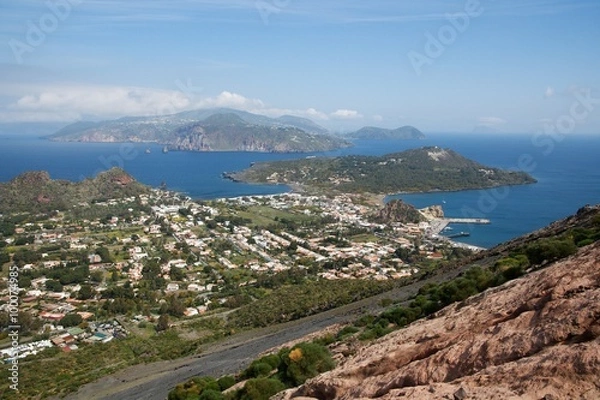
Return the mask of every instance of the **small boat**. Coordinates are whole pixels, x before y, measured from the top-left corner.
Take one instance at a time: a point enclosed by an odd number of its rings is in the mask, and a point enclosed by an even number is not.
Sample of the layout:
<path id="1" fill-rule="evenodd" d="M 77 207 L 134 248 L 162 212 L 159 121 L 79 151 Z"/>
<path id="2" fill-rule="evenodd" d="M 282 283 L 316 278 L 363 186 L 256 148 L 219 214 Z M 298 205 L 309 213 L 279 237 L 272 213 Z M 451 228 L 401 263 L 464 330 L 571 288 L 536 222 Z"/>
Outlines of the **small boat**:
<path id="1" fill-rule="evenodd" d="M 145 152 L 146 154 L 150 154 L 151 152 L 150 148 L 146 148 Z"/>
<path id="2" fill-rule="evenodd" d="M 162 153 L 168 153 L 169 150 L 168 150 L 167 146 L 164 146 L 162 150 Z"/>

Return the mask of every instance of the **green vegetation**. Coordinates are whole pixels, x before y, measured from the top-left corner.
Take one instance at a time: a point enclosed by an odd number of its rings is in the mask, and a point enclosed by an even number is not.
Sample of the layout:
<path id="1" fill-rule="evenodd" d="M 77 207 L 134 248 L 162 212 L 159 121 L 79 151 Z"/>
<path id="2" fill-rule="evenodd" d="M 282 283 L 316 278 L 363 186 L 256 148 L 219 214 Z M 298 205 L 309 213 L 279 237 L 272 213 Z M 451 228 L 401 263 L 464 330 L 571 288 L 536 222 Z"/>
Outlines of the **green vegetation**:
<path id="1" fill-rule="evenodd" d="M 326 280 L 306 281 L 302 284 L 285 286 L 276 289 L 268 295 L 236 310 L 229 317 L 229 324 L 234 327 L 262 327 L 277 323 L 289 321 L 311 315 L 357 301 L 389 290 L 399 283 L 391 281 L 336 280 L 332 281 Z"/>
<path id="2" fill-rule="evenodd" d="M 426 136 L 419 130 L 412 126 L 404 126 L 394 129 L 388 129 L 368 126 L 370 127 L 364 127 L 354 132 L 348 133 L 346 136 L 353 139 L 386 140 L 396 140 L 403 139 L 401 140 L 414 139 L 422 139 Z"/>
<path id="3" fill-rule="evenodd" d="M 495 168 L 487 167 L 463 157 L 454 151 L 435 147 L 426 147 L 378 157 L 354 155 L 334 158 L 324 158 L 258 163 L 247 170 L 229 175 L 234 180 L 266 183 L 298 183 L 308 186 L 326 189 L 336 189 L 343 192 L 355 193 L 366 192 L 377 193 L 418 192 L 442 190 L 456 190 L 473 189 L 509 185 L 533 183 L 534 179 L 526 173 L 520 172 L 505 171 Z"/>
<path id="4" fill-rule="evenodd" d="M 567 257 L 575 253 L 578 248 L 600 239 L 600 225 L 590 229 L 576 228 L 558 237 L 541 239 L 515 250 L 511 254 L 496 261 L 490 269 L 479 266 L 474 266 L 453 280 L 439 284 L 428 284 L 422 287 L 417 294 L 407 306 L 395 306 L 376 316 L 365 316 L 357 321 L 353 329 L 361 332 L 359 336 L 361 340 L 369 340 L 380 337 L 396 329 L 401 328 L 419 319 L 430 315 L 453 303 L 462 301 L 491 287 L 497 286 L 524 275 L 529 267 L 538 266 Z M 337 335 L 346 335 L 348 332 L 341 332 Z"/>
<path id="5" fill-rule="evenodd" d="M 39 212 L 48 212 L 54 210 L 64 210 L 80 203 L 91 203 L 116 198 L 123 198 L 150 192 L 148 187 L 134 181 L 132 177 L 119 168 L 114 168 L 108 171 L 100 173 L 97 177 L 76 183 L 62 180 L 51 180 L 47 172 L 27 172 L 6 183 L 0 183 L 0 213 L 25 212 L 32 210 Z M 2 229 L 10 231 L 12 223 L 8 222 Z"/>
<path id="6" fill-rule="evenodd" d="M 5 390 L 2 399 L 20 399 L 43 398 L 55 395 L 63 395 L 75 391 L 82 385 L 130 365 L 155 361 L 175 359 L 193 353 L 203 341 L 187 341 L 182 339 L 174 332 L 167 331 L 147 338 L 132 335 L 124 339 L 114 340 L 105 344 L 84 344 L 76 352 L 64 353 L 57 348 L 48 349 L 37 355 L 19 361 L 19 395 L 11 390 Z M 10 371 L 3 367 L 0 371 L 0 379 L 6 381 Z"/>
<path id="7" fill-rule="evenodd" d="M 272 354 L 253 361 L 236 379 L 230 376 L 223 377 L 218 380 L 212 377 L 196 377 L 176 386 L 168 395 L 168 400 L 191 400 L 212 399 L 235 400 L 267 400 L 272 396 L 288 388 L 297 386 L 309 379 L 333 368 L 335 364 L 327 348 L 315 341 L 301 343 L 291 348 L 283 348 L 276 354 Z M 238 382 L 245 382 L 239 390 L 223 392 Z"/>

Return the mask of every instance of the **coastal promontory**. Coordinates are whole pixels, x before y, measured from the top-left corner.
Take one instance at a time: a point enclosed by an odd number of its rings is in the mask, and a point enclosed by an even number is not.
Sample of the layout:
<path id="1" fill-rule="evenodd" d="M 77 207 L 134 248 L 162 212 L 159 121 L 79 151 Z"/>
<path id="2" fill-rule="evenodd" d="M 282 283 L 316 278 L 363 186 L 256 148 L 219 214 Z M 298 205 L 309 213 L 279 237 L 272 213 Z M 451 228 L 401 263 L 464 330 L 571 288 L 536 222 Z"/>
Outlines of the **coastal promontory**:
<path id="1" fill-rule="evenodd" d="M 443 149 L 439 147 L 423 147 L 402 152 L 378 156 L 353 155 L 333 158 L 310 158 L 297 160 L 257 163 L 246 170 L 225 175 L 231 179 L 245 182 L 300 185 L 306 187 L 337 190 L 343 192 L 366 192 L 384 194 L 406 192 L 450 191 L 487 188 L 508 185 L 529 184 L 537 181 L 525 172 L 509 171 L 487 166 L 466 158 L 451 149 Z"/>

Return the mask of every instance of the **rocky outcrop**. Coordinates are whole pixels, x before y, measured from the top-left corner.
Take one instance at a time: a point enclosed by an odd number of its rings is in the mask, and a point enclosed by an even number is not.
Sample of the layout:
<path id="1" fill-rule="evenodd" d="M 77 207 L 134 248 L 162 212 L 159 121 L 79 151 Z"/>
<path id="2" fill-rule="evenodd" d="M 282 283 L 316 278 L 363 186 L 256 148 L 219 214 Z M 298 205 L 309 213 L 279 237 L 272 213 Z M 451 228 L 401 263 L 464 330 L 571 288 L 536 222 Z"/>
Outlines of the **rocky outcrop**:
<path id="1" fill-rule="evenodd" d="M 353 356 L 343 361 L 336 369 L 311 380 L 301 387 L 287 392 L 284 398 L 348 399 L 596 399 L 600 397 L 600 242 L 579 249 L 577 254 L 516 280 L 444 309 L 429 319 L 419 321 L 402 330 L 390 334 L 372 344 L 362 348 Z"/>
<path id="2" fill-rule="evenodd" d="M 424 216 L 420 214 L 418 210 L 413 206 L 404 202 L 399 199 L 395 199 L 386 203 L 383 209 L 379 210 L 373 219 L 376 222 L 389 224 L 394 222 L 407 223 L 418 223 L 425 220 Z"/>
<path id="3" fill-rule="evenodd" d="M 444 218 L 444 212 L 441 205 L 433 205 L 419 210 L 424 217 L 428 220 L 436 219 L 440 219 Z"/>
<path id="4" fill-rule="evenodd" d="M 118 167 L 99 173 L 96 177 L 78 182 L 51 179 L 48 173 L 44 171 L 36 171 L 23 173 L 7 183 L 0 183 L 0 213 L 5 213 L 34 210 L 41 212 L 52 210 L 65 210 L 79 203 L 90 203 L 96 201 L 103 201 L 108 199 L 135 196 L 149 192 L 150 188 L 137 182 L 134 178 Z"/>

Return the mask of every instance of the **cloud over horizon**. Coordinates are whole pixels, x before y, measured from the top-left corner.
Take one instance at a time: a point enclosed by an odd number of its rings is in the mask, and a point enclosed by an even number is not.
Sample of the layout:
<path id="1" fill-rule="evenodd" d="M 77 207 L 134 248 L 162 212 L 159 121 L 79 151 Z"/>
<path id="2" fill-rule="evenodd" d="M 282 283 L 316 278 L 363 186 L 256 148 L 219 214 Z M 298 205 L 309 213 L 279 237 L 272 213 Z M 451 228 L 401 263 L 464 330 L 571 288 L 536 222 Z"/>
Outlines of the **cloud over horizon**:
<path id="1" fill-rule="evenodd" d="M 184 90 L 168 90 L 140 87 L 101 85 L 47 85 L 40 87 L 32 87 L 22 86 L 18 94 L 13 87 L 0 91 L 0 96 L 9 96 L 13 98 L 9 105 L 0 112 L 0 123 L 29 122 L 72 122 L 84 119 L 110 119 L 128 116 L 141 116 L 166 115 L 194 109 L 230 108 L 273 117 L 285 115 L 293 115 L 320 121 L 361 119 L 362 115 L 357 110 L 341 109 L 329 113 L 310 107 L 306 109 L 295 109 L 272 107 L 260 99 L 247 97 L 231 91 L 223 91 L 215 96 L 201 97 L 198 93 Z"/>

